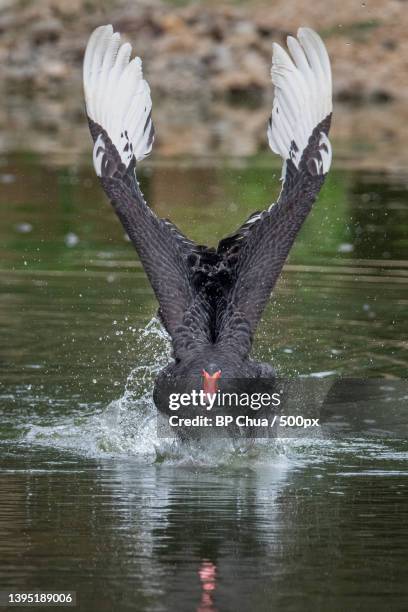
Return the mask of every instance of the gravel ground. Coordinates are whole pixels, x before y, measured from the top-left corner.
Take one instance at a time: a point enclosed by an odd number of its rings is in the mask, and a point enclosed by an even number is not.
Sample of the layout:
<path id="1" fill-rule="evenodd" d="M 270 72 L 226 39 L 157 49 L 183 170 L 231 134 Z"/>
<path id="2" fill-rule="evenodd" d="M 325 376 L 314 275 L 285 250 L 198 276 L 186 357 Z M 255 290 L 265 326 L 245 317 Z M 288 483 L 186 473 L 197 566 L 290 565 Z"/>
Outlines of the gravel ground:
<path id="1" fill-rule="evenodd" d="M 0 0 L 0 87 L 3 103 L 0 109 L 0 150 L 25 149 L 37 150 L 54 158 L 73 157 L 88 149 L 81 88 L 81 63 L 88 35 L 96 25 L 110 22 L 132 42 L 136 53 L 143 57 L 145 73 L 152 89 L 157 137 L 156 150 L 162 155 L 251 155 L 266 147 L 265 126 L 273 98 L 270 78 L 271 46 L 274 39 L 281 42 L 300 25 L 308 25 L 318 30 L 325 39 L 333 64 L 335 99 L 337 103 L 333 134 L 340 156 L 353 157 L 361 164 L 391 168 L 405 167 L 408 156 L 404 147 L 408 113 L 408 18 L 407 3 L 402 0 L 342 1 L 325 0 L 303 1 L 275 0 L 271 7 L 259 2 L 224 3 L 196 2 L 181 6 L 155 0 L 120 1 L 62 0 Z"/>

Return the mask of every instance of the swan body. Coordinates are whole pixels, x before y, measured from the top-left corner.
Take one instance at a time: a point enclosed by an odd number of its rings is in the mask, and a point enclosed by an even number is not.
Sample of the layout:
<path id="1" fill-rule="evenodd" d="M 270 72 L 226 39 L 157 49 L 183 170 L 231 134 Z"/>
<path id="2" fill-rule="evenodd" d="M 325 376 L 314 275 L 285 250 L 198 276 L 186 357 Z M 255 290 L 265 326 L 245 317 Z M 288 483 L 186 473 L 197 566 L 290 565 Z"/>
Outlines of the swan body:
<path id="1" fill-rule="evenodd" d="M 84 58 L 83 79 L 88 122 L 94 143 L 93 164 L 104 190 L 139 256 L 159 303 L 159 316 L 173 343 L 173 360 L 160 373 L 155 384 L 154 399 L 159 410 L 167 410 L 166 390 L 172 381 L 182 380 L 186 391 L 202 388 L 215 389 L 215 382 L 228 388 L 228 379 L 272 378 L 276 375 L 271 365 L 251 360 L 250 353 L 255 330 L 292 245 L 322 186 L 331 164 L 332 152 L 328 137 L 332 112 L 332 85 L 330 63 L 326 49 L 320 37 L 310 28 L 300 28 L 296 37 L 287 37 L 288 52 L 274 42 L 271 73 L 275 96 L 267 133 L 271 149 L 282 157 L 282 187 L 277 202 L 251 215 L 237 231 L 220 241 L 216 248 L 199 245 L 190 240 L 169 220 L 159 218 L 144 200 L 136 176 L 137 166 L 152 150 L 154 134 L 150 88 L 144 77 L 140 57 L 131 58 L 132 49 L 128 43 L 121 44 L 120 35 L 108 25 L 97 28 L 90 37 Z"/>

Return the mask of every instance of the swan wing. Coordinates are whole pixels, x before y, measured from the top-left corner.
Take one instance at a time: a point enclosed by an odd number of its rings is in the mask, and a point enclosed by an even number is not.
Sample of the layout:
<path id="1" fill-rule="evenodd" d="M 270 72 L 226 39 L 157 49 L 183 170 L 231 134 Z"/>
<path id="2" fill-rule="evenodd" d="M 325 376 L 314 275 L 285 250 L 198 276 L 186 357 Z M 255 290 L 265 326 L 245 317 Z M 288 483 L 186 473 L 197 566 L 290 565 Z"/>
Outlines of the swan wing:
<path id="1" fill-rule="evenodd" d="M 237 344 L 237 337 L 244 351 L 251 345 L 253 334 L 295 239 L 320 191 L 331 165 L 332 151 L 328 136 L 332 113 L 332 81 L 329 57 L 323 42 L 316 32 L 308 28 L 299 28 L 297 39 L 289 37 L 287 42 L 290 54 L 274 43 L 271 76 L 276 89 L 272 113 L 268 128 L 268 138 L 271 149 L 283 158 L 282 188 L 277 202 L 264 211 L 255 213 L 233 234 L 220 242 L 218 249 L 234 279 L 228 309 L 218 334 L 219 342 Z"/>
<path id="2" fill-rule="evenodd" d="M 94 167 L 104 190 L 130 239 L 135 247 L 159 302 L 159 314 L 167 330 L 173 338 L 177 337 L 181 325 L 181 334 L 186 337 L 188 329 L 184 323 L 186 314 L 193 312 L 193 317 L 200 319 L 200 311 L 194 307 L 196 297 L 191 281 L 191 272 L 188 260 L 195 245 L 182 234 L 173 223 L 158 217 L 146 203 L 136 176 L 136 165 L 151 152 L 154 140 L 154 129 L 152 119 L 152 104 L 149 85 L 143 78 L 141 58 L 131 59 L 132 50 L 129 43 L 121 43 L 120 34 L 114 32 L 111 25 L 99 27 L 91 34 L 85 53 L 83 71 L 84 92 L 89 126 L 94 143 L 93 156 Z M 199 319 L 195 328 L 198 340 L 203 329 L 203 342 L 205 338 L 205 326 Z"/>

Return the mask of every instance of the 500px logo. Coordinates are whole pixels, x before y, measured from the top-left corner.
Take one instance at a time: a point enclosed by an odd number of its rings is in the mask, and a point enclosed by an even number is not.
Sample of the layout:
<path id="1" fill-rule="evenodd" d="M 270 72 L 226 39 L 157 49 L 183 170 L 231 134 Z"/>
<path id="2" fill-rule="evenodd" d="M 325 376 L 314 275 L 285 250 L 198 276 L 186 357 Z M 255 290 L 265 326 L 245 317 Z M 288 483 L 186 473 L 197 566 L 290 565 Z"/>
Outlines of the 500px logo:
<path id="1" fill-rule="evenodd" d="M 278 407 L 281 403 L 281 398 L 279 393 L 251 393 L 219 392 L 212 394 L 205 393 L 203 390 L 198 391 L 194 390 L 189 393 L 171 393 L 169 396 L 169 409 L 173 411 L 179 410 L 182 407 L 201 407 L 211 411 L 214 407 L 225 408 L 223 407 L 247 408 L 256 411 L 262 408 L 273 407 Z"/>

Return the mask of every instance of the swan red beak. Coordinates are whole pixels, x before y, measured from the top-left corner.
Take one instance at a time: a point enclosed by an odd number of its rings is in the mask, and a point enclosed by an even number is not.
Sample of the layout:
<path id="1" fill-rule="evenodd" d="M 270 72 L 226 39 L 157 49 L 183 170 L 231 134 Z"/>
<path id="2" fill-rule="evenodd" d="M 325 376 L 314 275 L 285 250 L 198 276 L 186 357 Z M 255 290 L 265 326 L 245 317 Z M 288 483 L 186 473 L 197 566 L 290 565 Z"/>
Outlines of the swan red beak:
<path id="1" fill-rule="evenodd" d="M 202 370 L 203 382 L 203 390 L 205 394 L 215 394 L 217 391 L 217 382 L 221 375 L 221 370 L 216 371 L 213 375 L 208 374 L 205 369 Z"/>

